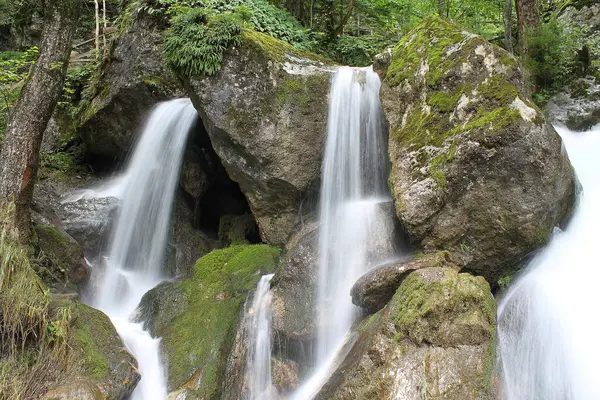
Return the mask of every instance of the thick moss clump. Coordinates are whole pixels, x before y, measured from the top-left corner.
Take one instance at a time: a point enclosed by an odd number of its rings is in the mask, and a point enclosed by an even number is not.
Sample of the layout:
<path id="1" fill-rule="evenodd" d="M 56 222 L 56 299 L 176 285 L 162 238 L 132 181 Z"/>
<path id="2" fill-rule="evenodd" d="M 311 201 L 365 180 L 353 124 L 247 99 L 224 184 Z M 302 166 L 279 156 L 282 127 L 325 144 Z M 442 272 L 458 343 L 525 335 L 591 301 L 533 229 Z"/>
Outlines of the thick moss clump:
<path id="1" fill-rule="evenodd" d="M 495 328 L 495 302 L 491 294 L 490 287 L 485 279 L 467 274 L 458 274 L 455 270 L 426 268 L 412 273 L 401 284 L 393 300 L 392 308 L 396 310 L 394 320 L 398 334 L 397 339 L 408 338 L 415 344 L 429 343 L 442 346 L 463 345 L 477 345 L 493 337 Z"/>
<path id="2" fill-rule="evenodd" d="M 174 290 L 181 290 L 182 301 L 187 301 L 187 306 L 166 325 L 157 328 L 156 334 L 162 337 L 163 350 L 168 366 L 169 388 L 176 389 L 185 386 L 201 398 L 217 398 L 219 393 L 228 350 L 231 345 L 242 306 L 249 292 L 254 289 L 261 275 L 273 271 L 279 256 L 279 249 L 265 245 L 237 245 L 227 248 L 213 251 L 196 262 L 194 277 L 189 280 L 176 284 Z"/>

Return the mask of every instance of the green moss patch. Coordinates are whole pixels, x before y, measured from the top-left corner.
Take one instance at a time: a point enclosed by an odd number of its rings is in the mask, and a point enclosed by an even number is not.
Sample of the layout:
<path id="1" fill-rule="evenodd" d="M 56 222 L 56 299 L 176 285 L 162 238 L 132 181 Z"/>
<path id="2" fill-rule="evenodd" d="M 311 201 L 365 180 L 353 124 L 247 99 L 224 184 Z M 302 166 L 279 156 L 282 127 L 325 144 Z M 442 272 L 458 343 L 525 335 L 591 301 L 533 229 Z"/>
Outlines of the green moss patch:
<path id="1" fill-rule="evenodd" d="M 166 326 L 164 332 L 156 332 L 162 339 L 163 347 L 167 358 L 169 375 L 169 385 L 173 389 L 182 387 L 196 372 L 200 371 L 200 385 L 194 388 L 196 393 L 203 398 L 218 398 L 221 376 L 229 349 L 234 336 L 241 308 L 249 292 L 253 290 L 261 275 L 273 271 L 279 256 L 279 249 L 265 245 L 236 245 L 228 248 L 213 251 L 196 262 L 194 278 L 176 285 L 188 303 L 186 309 L 173 319 L 170 325 Z"/>
<path id="2" fill-rule="evenodd" d="M 488 284 L 483 277 L 475 277 L 466 273 L 458 274 L 454 269 L 427 268 L 411 273 L 402 283 L 392 301 L 392 306 L 395 311 L 394 322 L 399 335 L 398 339 L 408 338 L 416 344 L 426 343 L 443 346 L 474 345 L 485 343 L 494 334 L 496 306 Z"/>

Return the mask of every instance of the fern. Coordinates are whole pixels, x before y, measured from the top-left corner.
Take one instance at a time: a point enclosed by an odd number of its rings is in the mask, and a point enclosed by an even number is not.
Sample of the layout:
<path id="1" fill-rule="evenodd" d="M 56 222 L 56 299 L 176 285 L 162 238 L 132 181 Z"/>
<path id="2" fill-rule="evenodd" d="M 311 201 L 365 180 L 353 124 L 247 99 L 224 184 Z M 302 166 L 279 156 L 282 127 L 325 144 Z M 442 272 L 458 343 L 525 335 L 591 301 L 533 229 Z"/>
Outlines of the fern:
<path id="1" fill-rule="evenodd" d="M 216 74 L 220 69 L 224 51 L 229 47 L 240 43 L 240 34 L 244 25 L 245 14 L 239 13 L 232 13 L 212 15 L 204 8 L 194 8 L 185 10 L 172 18 L 171 26 L 166 33 L 164 45 L 165 62 L 172 70 L 181 75 L 190 77 Z"/>

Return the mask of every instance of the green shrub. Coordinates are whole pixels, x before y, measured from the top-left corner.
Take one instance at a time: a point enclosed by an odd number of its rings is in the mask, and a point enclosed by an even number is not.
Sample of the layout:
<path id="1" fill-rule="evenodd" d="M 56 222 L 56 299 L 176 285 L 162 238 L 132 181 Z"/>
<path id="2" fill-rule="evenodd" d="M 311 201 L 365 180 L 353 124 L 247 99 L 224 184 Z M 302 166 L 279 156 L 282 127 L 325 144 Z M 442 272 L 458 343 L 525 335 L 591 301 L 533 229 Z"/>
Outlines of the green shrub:
<path id="1" fill-rule="evenodd" d="M 228 47 L 240 43 L 240 36 L 243 26 L 243 15 L 239 13 L 232 13 L 212 15 L 204 8 L 196 8 L 186 10 L 173 17 L 171 26 L 166 33 L 164 45 L 165 62 L 172 70 L 183 76 L 192 76 L 213 75 L 220 71 L 223 54 Z"/>
<path id="2" fill-rule="evenodd" d="M 581 74 L 577 67 L 577 52 L 584 44 L 580 31 L 568 30 L 563 24 L 554 17 L 542 23 L 538 29 L 529 33 L 527 42 L 529 49 L 526 64 L 532 76 L 536 89 L 538 99 L 546 99 L 558 90 L 567 85 Z"/>

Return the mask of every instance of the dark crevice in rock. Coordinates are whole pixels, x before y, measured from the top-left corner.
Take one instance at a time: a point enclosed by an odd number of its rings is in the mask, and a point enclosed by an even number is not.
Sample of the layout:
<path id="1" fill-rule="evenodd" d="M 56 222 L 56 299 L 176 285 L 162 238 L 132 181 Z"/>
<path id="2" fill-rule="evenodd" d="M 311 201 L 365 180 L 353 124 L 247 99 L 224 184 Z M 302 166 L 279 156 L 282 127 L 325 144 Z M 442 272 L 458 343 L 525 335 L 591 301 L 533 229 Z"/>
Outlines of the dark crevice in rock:
<path id="1" fill-rule="evenodd" d="M 246 229 L 245 238 L 249 243 L 260 243 L 260 238 L 257 226 L 247 201 L 238 184 L 230 179 L 214 149 L 202 120 L 199 118 L 190 135 L 186 151 L 180 184 L 183 188 L 185 201 L 193 212 L 192 226 L 204 232 L 212 237 L 218 237 L 222 218 L 226 216 L 251 216 L 250 227 Z"/>

